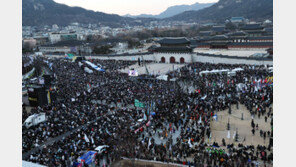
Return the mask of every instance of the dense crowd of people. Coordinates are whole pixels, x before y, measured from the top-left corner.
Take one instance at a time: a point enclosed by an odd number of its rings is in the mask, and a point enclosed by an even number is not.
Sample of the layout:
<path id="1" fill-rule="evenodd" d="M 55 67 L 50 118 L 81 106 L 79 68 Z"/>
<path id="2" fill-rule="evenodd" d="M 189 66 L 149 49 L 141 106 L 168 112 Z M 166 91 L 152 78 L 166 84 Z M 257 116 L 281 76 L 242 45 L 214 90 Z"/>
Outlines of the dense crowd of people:
<path id="1" fill-rule="evenodd" d="M 158 80 L 153 76 L 130 77 L 124 73 L 120 73 L 119 69 L 125 68 L 138 62 L 137 61 L 103 60 L 92 60 L 94 64 L 99 64 L 107 71 L 88 74 L 75 62 L 57 58 L 37 58 L 34 63 L 44 64 L 45 60 L 52 64 L 52 68 L 55 78 L 55 89 L 57 93 L 57 99 L 48 105 L 31 109 L 30 115 L 34 113 L 46 113 L 48 120 L 28 129 L 23 128 L 23 153 L 27 153 L 35 147 L 41 148 L 24 159 L 49 166 L 76 166 L 78 157 L 88 150 L 93 150 L 100 145 L 109 145 L 108 151 L 105 155 L 98 154 L 96 158 L 96 165 L 111 164 L 124 157 L 134 159 L 134 158 L 178 163 L 190 166 L 255 166 L 260 162 L 264 164 L 272 164 L 273 134 L 273 115 L 272 111 L 273 95 L 273 89 L 270 79 L 272 75 L 265 66 L 261 66 L 200 63 L 192 63 L 168 74 L 172 77 L 178 78 L 175 82 Z M 241 145 L 235 146 L 231 143 L 220 144 L 207 142 L 211 137 L 211 123 L 214 113 L 228 109 L 232 105 L 245 105 L 253 117 L 261 117 L 270 122 L 271 128 L 268 132 L 260 130 L 260 136 L 269 140 L 268 147 L 257 145 Z M 200 75 L 201 71 L 209 70 L 234 69 L 243 68 L 233 76 L 227 76 L 227 74 L 218 74 Z M 70 131 L 71 134 L 53 142 L 49 145 L 43 146 L 46 141 L 52 140 Z M 134 107 L 135 99 L 146 104 L 145 108 Z M 28 115 L 25 106 L 23 108 L 23 122 Z M 182 85 L 190 85 L 194 86 L 194 91 L 190 91 Z M 251 124 L 254 131 L 258 131 L 253 120 Z M 107 161 L 100 161 L 103 157 Z"/>
<path id="2" fill-rule="evenodd" d="M 30 71 L 33 67 L 32 65 L 33 61 L 28 55 L 23 55 L 22 58 L 22 75 L 23 75 Z"/>

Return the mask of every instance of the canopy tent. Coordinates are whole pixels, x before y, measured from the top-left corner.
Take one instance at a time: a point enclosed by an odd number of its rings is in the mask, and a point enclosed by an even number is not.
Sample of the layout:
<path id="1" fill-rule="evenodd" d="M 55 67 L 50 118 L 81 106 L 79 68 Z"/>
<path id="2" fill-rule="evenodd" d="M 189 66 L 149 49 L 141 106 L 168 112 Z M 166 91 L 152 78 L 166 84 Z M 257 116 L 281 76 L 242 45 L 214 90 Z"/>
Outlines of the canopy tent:
<path id="1" fill-rule="evenodd" d="M 205 74 L 209 74 L 211 72 L 209 71 L 205 70 L 207 71 L 202 71 L 198 74 L 200 75 Z"/>
<path id="2" fill-rule="evenodd" d="M 160 80 L 164 80 L 167 81 L 168 79 L 168 75 L 161 75 L 156 78 L 156 79 Z"/>
<path id="3" fill-rule="evenodd" d="M 210 71 L 204 70 L 206 71 L 201 71 L 199 74 L 201 75 L 206 74 L 204 75 L 209 74 L 218 74 L 227 73 L 230 71 L 227 69 L 217 70 L 215 69 Z"/>
<path id="4" fill-rule="evenodd" d="M 236 72 L 232 71 L 231 71 L 227 73 L 229 74 L 227 75 L 232 76 L 236 76 Z"/>
<path id="5" fill-rule="evenodd" d="M 236 68 L 231 71 L 235 72 L 244 71 L 244 69 L 240 68 Z"/>

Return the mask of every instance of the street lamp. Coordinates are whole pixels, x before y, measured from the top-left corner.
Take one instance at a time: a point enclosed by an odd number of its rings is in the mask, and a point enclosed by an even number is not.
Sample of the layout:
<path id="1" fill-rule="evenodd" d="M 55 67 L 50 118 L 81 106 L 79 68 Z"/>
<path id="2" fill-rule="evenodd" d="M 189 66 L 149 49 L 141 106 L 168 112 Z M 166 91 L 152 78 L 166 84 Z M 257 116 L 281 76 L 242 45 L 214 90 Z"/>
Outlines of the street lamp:
<path id="1" fill-rule="evenodd" d="M 228 130 L 230 130 L 230 126 L 229 119 L 228 117 L 227 129 Z"/>

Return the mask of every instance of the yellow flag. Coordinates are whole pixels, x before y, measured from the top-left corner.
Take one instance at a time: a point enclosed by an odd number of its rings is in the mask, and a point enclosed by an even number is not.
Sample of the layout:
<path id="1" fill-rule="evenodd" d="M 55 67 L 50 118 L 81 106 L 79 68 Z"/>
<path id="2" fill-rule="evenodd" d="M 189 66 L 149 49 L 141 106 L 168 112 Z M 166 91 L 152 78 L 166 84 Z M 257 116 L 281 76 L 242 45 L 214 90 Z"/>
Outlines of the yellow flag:
<path id="1" fill-rule="evenodd" d="M 50 92 L 48 90 L 47 98 L 48 96 L 48 104 L 51 104 Z"/>

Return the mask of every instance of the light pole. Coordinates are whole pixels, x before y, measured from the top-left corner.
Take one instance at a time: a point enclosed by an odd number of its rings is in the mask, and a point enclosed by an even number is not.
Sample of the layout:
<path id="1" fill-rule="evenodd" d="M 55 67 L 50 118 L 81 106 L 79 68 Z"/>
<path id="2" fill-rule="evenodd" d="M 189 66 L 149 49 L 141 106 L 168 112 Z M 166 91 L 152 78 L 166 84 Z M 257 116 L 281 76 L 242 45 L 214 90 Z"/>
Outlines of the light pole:
<path id="1" fill-rule="evenodd" d="M 230 126 L 229 119 L 228 117 L 227 129 L 228 130 L 230 130 Z"/>

